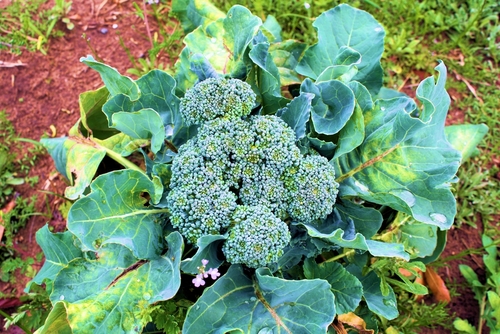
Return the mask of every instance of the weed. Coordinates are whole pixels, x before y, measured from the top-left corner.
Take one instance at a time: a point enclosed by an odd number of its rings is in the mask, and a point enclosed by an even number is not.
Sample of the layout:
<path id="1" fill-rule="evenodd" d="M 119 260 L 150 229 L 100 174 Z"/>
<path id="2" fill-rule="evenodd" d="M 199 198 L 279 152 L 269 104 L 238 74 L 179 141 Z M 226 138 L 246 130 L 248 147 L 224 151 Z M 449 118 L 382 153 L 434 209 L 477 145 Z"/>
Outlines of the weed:
<path id="1" fill-rule="evenodd" d="M 480 318 L 476 328 L 466 320 L 458 318 L 453 323 L 454 327 L 462 333 L 471 333 L 469 334 L 483 333 L 483 329 L 485 325 L 493 332 L 497 333 L 500 329 L 499 320 L 500 322 L 500 268 L 498 254 L 498 248 L 499 242 L 493 240 L 484 234 L 482 240 L 486 253 L 483 257 L 486 270 L 486 282 L 482 283 L 473 269 L 468 266 L 463 264 L 458 267 L 470 287 L 474 293 L 475 298 L 479 303 L 479 314 Z"/>
<path id="2" fill-rule="evenodd" d="M 19 54 L 24 50 L 33 51 L 39 51 L 45 55 L 47 51 L 47 45 L 49 38 L 62 36 L 63 32 L 55 29 L 55 25 L 61 20 L 65 24 L 67 29 L 71 30 L 74 26 L 67 16 L 71 6 L 71 2 L 63 0 L 56 0 L 52 8 L 48 9 L 43 9 L 47 0 L 34 0 L 30 1 L 14 0 L 10 5 L 0 10 L 0 42 L 0 49 L 7 49 L 14 53 Z"/>
<path id="3" fill-rule="evenodd" d="M 0 212 L 0 220 L 4 228 L 3 235 L 0 241 L 0 259 L 2 262 L 2 269 L 3 267 L 3 263 L 9 258 L 15 255 L 14 247 L 16 235 L 21 228 L 25 226 L 31 216 L 38 215 L 34 208 L 36 197 L 34 197 L 27 199 L 20 197 L 16 197 L 13 208 L 6 213 Z"/>
<path id="4" fill-rule="evenodd" d="M 426 328 L 434 329 L 438 327 L 448 330 L 453 328 L 449 307 L 444 302 L 429 304 L 423 301 L 416 301 L 415 296 L 407 292 L 396 289 L 395 292 L 398 297 L 398 308 L 400 316 L 391 321 L 386 321 L 382 320 L 381 326 L 385 331 L 387 333 L 392 333 L 415 334 L 419 333 L 421 328 L 425 327 Z"/>
<path id="5" fill-rule="evenodd" d="M 37 286 L 33 286 L 30 293 L 25 294 L 20 297 L 20 300 L 23 304 L 12 314 L 10 316 L 6 314 L 2 314 L 7 320 L 4 327 L 7 331 L 11 326 L 15 325 L 23 329 L 27 333 L 29 333 L 43 325 L 48 315 L 51 305 L 48 292 L 46 292 L 44 288 Z"/>
<path id="6" fill-rule="evenodd" d="M 172 9 L 170 3 L 152 3 L 147 6 L 144 2 L 141 6 L 134 2 L 134 7 L 137 15 L 143 20 L 146 27 L 147 37 L 152 46 L 144 56 L 136 59 L 132 54 L 120 36 L 120 44 L 127 54 L 133 66 L 133 67 L 126 72 L 139 77 L 154 69 L 167 70 L 173 65 L 174 60 L 180 52 L 183 44 L 179 42 L 182 38 L 183 34 L 181 27 L 176 21 L 170 19 L 167 13 Z M 150 29 L 148 18 L 150 16 L 155 20 L 158 30 L 153 32 Z M 164 56 L 169 59 L 169 63 L 165 64 L 161 63 L 159 59 Z"/>

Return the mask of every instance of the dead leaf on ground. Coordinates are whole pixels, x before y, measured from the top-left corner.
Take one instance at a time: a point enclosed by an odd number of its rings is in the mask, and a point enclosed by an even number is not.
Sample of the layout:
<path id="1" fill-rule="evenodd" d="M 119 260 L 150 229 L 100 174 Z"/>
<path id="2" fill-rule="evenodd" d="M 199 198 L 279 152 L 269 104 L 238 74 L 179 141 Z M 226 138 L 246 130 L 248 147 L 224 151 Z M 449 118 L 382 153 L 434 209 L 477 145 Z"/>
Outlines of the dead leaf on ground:
<path id="1" fill-rule="evenodd" d="M 432 293 L 435 297 L 437 301 L 441 301 L 447 303 L 449 303 L 451 300 L 450 294 L 443 280 L 431 267 L 427 267 L 424 275 L 427 285 Z"/>

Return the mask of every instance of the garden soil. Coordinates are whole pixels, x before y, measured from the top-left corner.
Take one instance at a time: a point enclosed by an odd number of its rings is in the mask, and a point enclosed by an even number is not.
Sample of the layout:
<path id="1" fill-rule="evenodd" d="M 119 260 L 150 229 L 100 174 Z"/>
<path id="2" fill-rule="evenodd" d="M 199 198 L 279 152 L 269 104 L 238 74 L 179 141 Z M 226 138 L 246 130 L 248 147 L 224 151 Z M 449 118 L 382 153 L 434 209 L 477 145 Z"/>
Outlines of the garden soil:
<path id="1" fill-rule="evenodd" d="M 4 51 L 0 53 L 0 110 L 5 110 L 20 137 L 38 140 L 45 135 L 52 137 L 64 136 L 79 118 L 78 94 L 103 86 L 98 74 L 80 62 L 79 58 L 90 54 L 124 73 L 132 66 L 127 53 L 120 43 L 120 36 L 134 58 L 143 57 L 151 46 L 144 21 L 137 16 L 131 0 L 74 0 L 69 16 L 75 27 L 69 32 L 62 24 L 57 27 L 65 32 L 64 37 L 51 40 L 47 54 L 23 52 L 20 57 Z M 67 183 L 55 170 L 52 160 L 47 153 L 38 158 L 29 176 L 39 176 L 39 182 L 34 187 L 23 185 L 16 188 L 16 193 L 26 198 L 36 195 L 38 199 L 36 206 L 38 212 L 43 212 L 46 216 L 34 216 L 16 238 L 16 249 L 22 258 L 34 257 L 41 251 L 35 240 L 35 232 L 45 224 L 52 226 L 54 231 L 64 231 L 65 222 L 59 209 L 64 200 L 61 196 Z M 452 313 L 476 325 L 478 318 L 478 306 L 471 291 L 464 287 L 464 281 L 458 270 L 458 264 L 463 263 L 470 265 L 484 281 L 483 263 L 480 256 L 468 256 L 456 261 L 450 261 L 446 266 L 439 269 L 439 273 L 449 287 L 453 287 L 459 295 L 453 297 L 449 306 Z M 463 225 L 462 229 L 452 229 L 448 235 L 448 241 L 444 256 L 456 254 L 465 249 L 481 247 L 480 230 Z M 13 285 L 0 282 L 0 292 L 13 295 L 11 299 L 0 299 L 0 309 L 11 312 L 20 304 L 19 298 L 29 278 L 17 274 L 17 283 Z M 463 112 L 451 110 L 449 122 L 456 123 L 463 119 Z M 425 333 L 447 333 L 447 330 L 433 329 Z M 41 268 L 43 261 L 34 265 L 36 271 Z M 9 333 L 22 332 L 16 328 L 10 328 Z M 151 33 L 157 29 L 150 20 Z M 428 296 L 425 302 L 433 302 L 433 296 Z M 0 334 L 4 322 L 0 315 Z M 168 59 L 161 59 L 165 63 L 174 63 Z"/>

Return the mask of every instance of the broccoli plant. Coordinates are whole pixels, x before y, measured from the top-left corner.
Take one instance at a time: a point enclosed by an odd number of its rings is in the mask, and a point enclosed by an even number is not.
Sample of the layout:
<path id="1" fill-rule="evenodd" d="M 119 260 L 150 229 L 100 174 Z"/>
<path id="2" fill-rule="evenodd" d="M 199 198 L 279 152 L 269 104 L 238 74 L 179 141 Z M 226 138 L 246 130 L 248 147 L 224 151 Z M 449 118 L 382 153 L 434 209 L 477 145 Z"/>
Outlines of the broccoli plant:
<path id="1" fill-rule="evenodd" d="M 415 271 L 438 257 L 446 242 L 446 231 L 452 225 L 456 209 L 450 185 L 463 158 L 472 154 L 487 130 L 483 125 L 444 126 L 450 100 L 445 88 L 446 66 L 440 62 L 436 68 L 438 76 L 425 79 L 415 91 L 419 104 L 405 94 L 382 87 L 381 57 L 383 50 L 384 29 L 370 14 L 342 4 L 318 16 L 313 24 L 319 35 L 315 46 L 281 39 L 279 23 L 271 17 L 264 22 L 243 6 L 234 6 L 226 15 L 206 1 L 178 0 L 172 7 L 187 34 L 173 75 L 157 69 L 134 81 L 88 56 L 80 60 L 99 73 L 106 86 L 80 95 L 81 117 L 67 137 L 43 140 L 59 171 L 71 181 L 64 196 L 75 201 L 68 214 L 67 231 L 52 234 L 46 226 L 37 232 L 37 241 L 45 252 L 46 262 L 31 284 L 45 284 L 54 308 L 38 333 L 137 333 L 160 329 L 167 333 L 327 333 L 355 321 L 358 329 L 377 331 L 377 319 L 393 319 L 398 316 L 397 299 L 392 286 L 423 295 L 427 289 L 402 275 L 400 269 Z M 115 160 L 122 168 L 95 175 L 104 158 Z"/>

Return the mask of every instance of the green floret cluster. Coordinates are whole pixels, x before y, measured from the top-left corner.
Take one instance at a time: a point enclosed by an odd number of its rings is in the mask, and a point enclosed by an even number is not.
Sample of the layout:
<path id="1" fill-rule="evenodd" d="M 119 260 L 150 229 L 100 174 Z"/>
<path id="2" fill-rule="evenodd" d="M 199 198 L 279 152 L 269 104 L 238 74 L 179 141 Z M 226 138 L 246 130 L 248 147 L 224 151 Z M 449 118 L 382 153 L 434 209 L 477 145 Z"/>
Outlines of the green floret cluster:
<path id="1" fill-rule="evenodd" d="M 248 102 L 246 111 L 235 112 L 233 108 L 244 108 L 238 99 L 235 104 L 213 113 L 220 116 L 201 122 L 197 135 L 181 146 L 172 164 L 172 177 L 167 202 L 170 212 L 170 221 L 190 243 L 195 244 L 201 236 L 227 234 L 227 239 L 222 249 L 230 263 L 242 263 L 250 267 L 263 266 L 277 260 L 290 238 L 285 220 L 290 219 L 297 222 L 308 223 L 325 218 L 333 209 L 337 193 L 334 169 L 325 158 L 318 155 L 303 156 L 295 143 L 295 133 L 281 118 L 272 115 L 260 116 L 248 116 L 252 103 Z M 193 97 L 189 95 L 189 103 L 182 100 L 181 104 L 194 103 Z M 210 78 L 191 89 L 199 91 L 198 87 Z M 232 115 L 226 118 L 225 110 Z M 220 81 L 210 81 L 217 86 Z M 211 90 L 204 86 L 203 91 Z"/>
<path id="2" fill-rule="evenodd" d="M 230 119 L 234 119 L 249 114 L 254 104 L 256 96 L 252 90 L 250 85 L 243 81 L 235 79 L 217 78 L 210 78 L 201 82 L 186 92 L 185 97 L 181 100 L 180 111 L 187 125 L 198 124 L 220 117 Z"/>
<path id="3" fill-rule="evenodd" d="M 283 248 L 287 246 L 290 240 L 290 233 L 285 222 L 278 218 L 266 207 L 261 205 L 255 206 L 238 206 L 233 215 L 233 225 L 229 232 L 227 239 L 222 249 L 226 257 L 227 261 L 234 264 L 241 263 L 253 268 L 258 268 L 277 261 L 279 257 L 283 254 Z"/>

